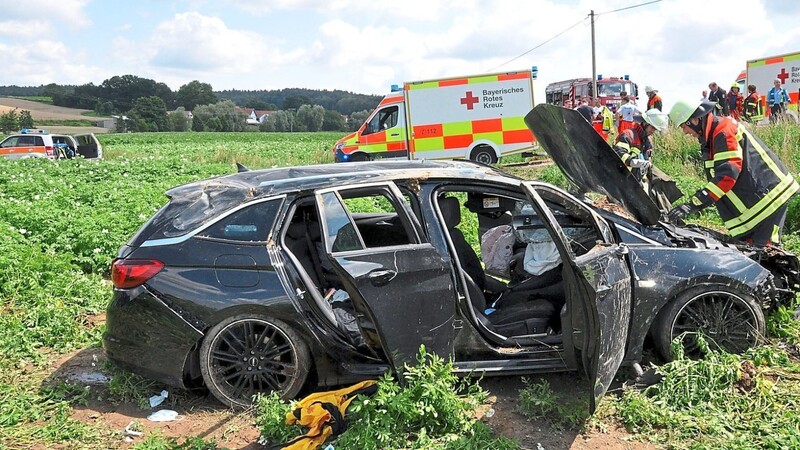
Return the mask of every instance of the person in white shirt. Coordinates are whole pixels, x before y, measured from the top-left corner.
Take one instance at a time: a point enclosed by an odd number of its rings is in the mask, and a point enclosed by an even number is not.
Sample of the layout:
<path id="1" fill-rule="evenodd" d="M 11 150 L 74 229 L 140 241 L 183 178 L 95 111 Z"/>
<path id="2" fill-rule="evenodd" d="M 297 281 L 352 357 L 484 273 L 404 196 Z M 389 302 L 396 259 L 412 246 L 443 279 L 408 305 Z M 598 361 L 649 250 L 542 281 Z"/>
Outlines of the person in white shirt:
<path id="1" fill-rule="evenodd" d="M 634 115 L 639 111 L 635 104 L 631 102 L 631 98 L 628 96 L 622 97 L 622 102 L 617 110 L 618 122 L 618 133 L 620 136 L 624 130 L 634 127 Z"/>

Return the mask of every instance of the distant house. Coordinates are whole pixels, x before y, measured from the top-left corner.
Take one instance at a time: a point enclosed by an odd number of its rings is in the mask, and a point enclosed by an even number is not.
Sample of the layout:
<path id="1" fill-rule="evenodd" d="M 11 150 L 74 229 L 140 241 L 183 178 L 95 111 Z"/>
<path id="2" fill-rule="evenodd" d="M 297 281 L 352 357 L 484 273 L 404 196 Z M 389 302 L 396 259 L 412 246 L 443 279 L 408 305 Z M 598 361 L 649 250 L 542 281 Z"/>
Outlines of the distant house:
<path id="1" fill-rule="evenodd" d="M 120 119 L 124 120 L 128 120 L 127 116 L 112 115 L 110 119 L 106 119 L 96 122 L 96 126 L 99 127 L 109 129 L 115 129 L 117 125 L 117 120 Z"/>
<path id="2" fill-rule="evenodd" d="M 190 120 L 193 119 L 193 115 L 192 111 L 188 111 L 184 110 L 182 111 L 186 119 Z M 178 112 L 178 110 L 173 110 L 175 111 L 167 111 L 168 114 L 172 114 Z"/>
<path id="3" fill-rule="evenodd" d="M 262 110 L 258 110 L 251 108 L 246 108 L 243 110 L 247 116 L 246 120 L 248 125 L 258 125 L 264 122 L 269 115 L 275 111 Z"/>

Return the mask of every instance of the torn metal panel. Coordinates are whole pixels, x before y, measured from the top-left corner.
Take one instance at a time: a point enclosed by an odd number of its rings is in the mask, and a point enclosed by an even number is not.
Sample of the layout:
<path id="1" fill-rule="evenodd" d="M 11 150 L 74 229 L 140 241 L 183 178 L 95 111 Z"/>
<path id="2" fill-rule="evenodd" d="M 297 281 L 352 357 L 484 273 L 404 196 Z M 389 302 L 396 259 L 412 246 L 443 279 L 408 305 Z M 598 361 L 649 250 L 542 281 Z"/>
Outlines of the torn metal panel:
<path id="1" fill-rule="evenodd" d="M 539 104 L 526 116 L 525 121 L 543 147 L 569 180 L 581 189 L 587 192 L 591 191 L 605 194 L 624 205 L 626 209 L 644 224 L 651 225 L 657 223 L 661 214 L 659 209 L 625 165 L 608 144 L 577 111 L 547 104 Z"/>

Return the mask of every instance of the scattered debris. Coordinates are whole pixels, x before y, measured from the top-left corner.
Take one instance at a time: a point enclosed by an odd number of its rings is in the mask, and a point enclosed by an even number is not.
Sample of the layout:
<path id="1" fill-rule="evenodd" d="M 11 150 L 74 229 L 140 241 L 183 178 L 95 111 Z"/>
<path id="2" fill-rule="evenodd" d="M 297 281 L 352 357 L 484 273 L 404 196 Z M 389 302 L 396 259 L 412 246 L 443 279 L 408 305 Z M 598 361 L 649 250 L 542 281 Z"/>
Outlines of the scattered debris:
<path id="1" fill-rule="evenodd" d="M 160 394 L 158 395 L 151 396 L 149 399 L 149 403 L 152 409 L 163 403 L 163 401 L 167 398 L 169 394 L 167 390 L 162 390 Z"/>
<path id="2" fill-rule="evenodd" d="M 172 410 L 164 409 L 165 410 L 160 410 L 148 416 L 147 419 L 154 422 L 166 422 L 170 421 L 179 420 L 180 417 L 176 411 Z"/>
<path id="3" fill-rule="evenodd" d="M 144 433 L 140 430 L 141 426 L 135 419 L 129 422 L 124 431 L 125 436 L 141 437 Z"/>

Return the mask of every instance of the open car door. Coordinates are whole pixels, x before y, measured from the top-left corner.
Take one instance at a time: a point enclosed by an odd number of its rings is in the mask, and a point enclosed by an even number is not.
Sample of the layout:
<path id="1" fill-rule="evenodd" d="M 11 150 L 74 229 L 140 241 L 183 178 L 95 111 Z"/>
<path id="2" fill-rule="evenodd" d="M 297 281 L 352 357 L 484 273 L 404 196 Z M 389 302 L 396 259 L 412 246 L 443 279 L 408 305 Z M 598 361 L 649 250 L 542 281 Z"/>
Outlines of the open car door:
<path id="1" fill-rule="evenodd" d="M 404 197 L 392 182 L 356 188 L 342 188 L 319 190 L 316 195 L 328 258 L 352 301 L 357 322 L 366 342 L 376 353 L 385 355 L 388 363 L 397 371 L 402 371 L 405 363 L 414 364 L 421 345 L 426 346 L 426 351 L 448 359 L 452 356 L 454 333 L 453 323 L 457 298 L 451 279 L 451 266 L 423 236 L 419 224 Z M 383 209 L 375 216 L 382 217 L 381 221 L 363 220 L 366 213 L 357 210 L 364 204 Z"/>
<path id="2" fill-rule="evenodd" d="M 585 371 L 593 386 L 593 393 L 590 399 L 590 412 L 594 412 L 598 403 L 609 387 L 625 355 L 630 319 L 632 286 L 627 257 L 628 250 L 625 244 L 615 242 L 606 221 L 575 198 L 544 184 L 531 182 L 522 182 L 534 208 L 556 244 L 563 264 L 563 275 L 568 316 L 563 330 L 565 351 L 579 354 Z M 569 212 L 570 222 L 578 216 L 583 227 L 595 227 L 600 240 L 593 248 L 581 255 L 576 256 L 572 249 L 571 239 L 559 223 Z"/>
<path id="3" fill-rule="evenodd" d="M 77 134 L 73 136 L 76 141 L 78 146 L 76 150 L 78 154 L 87 159 L 100 158 L 102 157 L 102 147 L 94 134 L 90 133 L 84 134 Z"/>

